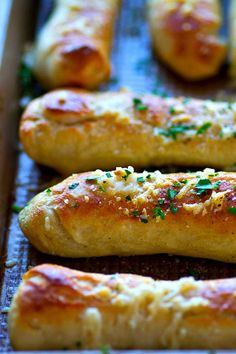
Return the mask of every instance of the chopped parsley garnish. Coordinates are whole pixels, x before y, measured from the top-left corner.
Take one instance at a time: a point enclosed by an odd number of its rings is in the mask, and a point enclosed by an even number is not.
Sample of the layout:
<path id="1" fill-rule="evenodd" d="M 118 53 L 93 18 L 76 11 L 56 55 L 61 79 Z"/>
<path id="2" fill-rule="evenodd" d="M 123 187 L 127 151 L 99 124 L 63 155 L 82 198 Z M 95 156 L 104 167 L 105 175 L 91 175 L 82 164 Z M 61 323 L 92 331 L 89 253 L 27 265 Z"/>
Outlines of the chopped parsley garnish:
<path id="1" fill-rule="evenodd" d="M 196 193 L 197 195 L 201 195 L 205 193 L 210 190 L 214 190 L 213 189 L 218 187 L 220 183 L 220 181 L 217 182 L 213 184 L 211 182 L 209 179 L 200 179 L 197 183 L 195 187 L 196 189 Z"/>
<path id="2" fill-rule="evenodd" d="M 233 132 L 233 137 L 236 138 L 236 132 Z"/>
<path id="3" fill-rule="evenodd" d="M 39 84 L 37 83 L 33 73 L 32 66 L 31 53 L 28 51 L 23 54 L 23 56 L 21 60 L 19 71 L 19 77 L 21 84 L 21 95 L 20 104 L 21 108 L 25 108 L 27 105 L 33 98 L 38 97 L 42 95 L 43 91 Z"/>
<path id="4" fill-rule="evenodd" d="M 211 122 L 207 122 L 205 123 L 201 126 L 199 127 L 196 134 L 199 135 L 205 133 L 207 129 L 209 129 L 212 125 L 212 123 Z"/>
<path id="5" fill-rule="evenodd" d="M 52 192 L 51 188 L 48 188 L 46 191 L 47 194 L 50 194 Z"/>
<path id="6" fill-rule="evenodd" d="M 110 172 L 106 172 L 107 179 L 108 178 L 112 178 L 112 176 Z"/>
<path id="7" fill-rule="evenodd" d="M 145 181 L 146 180 L 142 177 L 138 177 L 137 180 L 138 183 L 144 183 Z"/>
<path id="8" fill-rule="evenodd" d="M 170 115 L 171 114 L 175 114 L 176 112 L 176 108 L 175 110 L 174 106 L 171 106 L 169 110 Z"/>
<path id="9" fill-rule="evenodd" d="M 169 188 L 167 191 L 167 197 L 171 200 L 173 200 L 178 193 L 177 191 Z"/>
<path id="10" fill-rule="evenodd" d="M 173 183 L 173 186 L 179 187 L 183 185 L 181 184 L 185 184 L 189 181 L 186 179 L 184 180 L 180 180 Z"/>
<path id="11" fill-rule="evenodd" d="M 135 211 L 131 212 L 132 215 L 136 217 L 138 217 L 140 213 L 138 212 L 140 211 Z"/>
<path id="12" fill-rule="evenodd" d="M 22 207 L 21 207 L 14 203 L 12 206 L 12 211 L 15 213 L 20 213 L 20 211 L 24 208 Z"/>
<path id="13" fill-rule="evenodd" d="M 71 190 L 76 189 L 79 185 L 79 183 L 74 183 L 70 185 L 69 188 Z"/>
<path id="14" fill-rule="evenodd" d="M 145 218 L 141 216 L 140 218 L 141 222 L 147 224 L 148 223 L 148 219 Z"/>
<path id="15" fill-rule="evenodd" d="M 185 184 L 187 184 L 188 180 L 186 179 L 184 180 L 180 180 L 180 183 Z"/>
<path id="16" fill-rule="evenodd" d="M 105 345 L 101 347 L 100 350 L 102 354 L 109 354 L 111 349 L 112 348 L 108 345 Z"/>
<path id="17" fill-rule="evenodd" d="M 236 189 L 236 186 L 234 186 L 233 189 Z"/>
<path id="18" fill-rule="evenodd" d="M 224 134 L 222 130 L 221 130 L 219 134 L 219 138 L 223 139 L 222 138 L 224 137 Z"/>
<path id="19" fill-rule="evenodd" d="M 130 195 L 128 195 L 124 198 L 128 201 L 131 201 L 132 200 Z"/>
<path id="20" fill-rule="evenodd" d="M 162 198 L 158 200 L 158 204 L 161 205 L 163 205 L 165 201 L 165 200 L 166 199 Z"/>
<path id="21" fill-rule="evenodd" d="M 156 207 L 152 210 L 153 214 L 153 218 L 155 218 L 160 217 L 163 221 L 165 218 L 165 214 L 163 210 L 158 206 Z"/>
<path id="22" fill-rule="evenodd" d="M 87 177 L 86 176 L 86 181 L 89 181 L 87 182 L 92 181 L 96 181 L 97 183 L 97 181 L 100 177 L 101 176 L 92 175 Z"/>
<path id="23" fill-rule="evenodd" d="M 125 173 L 127 174 L 121 177 L 126 181 L 128 178 L 128 177 L 132 172 L 127 169 L 125 169 Z"/>
<path id="24" fill-rule="evenodd" d="M 147 180 L 151 180 L 151 174 L 148 174 L 146 177 Z"/>
<path id="25" fill-rule="evenodd" d="M 230 207 L 226 210 L 228 210 L 228 212 L 235 216 L 236 216 L 236 207 Z"/>
<path id="26" fill-rule="evenodd" d="M 170 204 L 170 209 L 173 214 L 176 214 L 178 212 L 178 208 L 173 206 L 174 205 Z"/>
<path id="27" fill-rule="evenodd" d="M 141 99 L 137 98 L 134 98 L 133 100 L 133 104 L 136 111 L 144 111 L 148 109 L 148 106 L 143 103 Z"/>
<path id="28" fill-rule="evenodd" d="M 174 140 L 178 139 L 177 138 L 177 134 L 181 134 L 188 130 L 189 130 L 195 127 L 194 125 L 172 125 L 166 130 L 159 128 L 157 128 L 157 132 L 161 135 L 168 137 L 170 137 Z"/>
<path id="29" fill-rule="evenodd" d="M 106 191 L 104 186 L 102 185 L 100 185 L 99 188 L 100 191 L 105 192 Z"/>

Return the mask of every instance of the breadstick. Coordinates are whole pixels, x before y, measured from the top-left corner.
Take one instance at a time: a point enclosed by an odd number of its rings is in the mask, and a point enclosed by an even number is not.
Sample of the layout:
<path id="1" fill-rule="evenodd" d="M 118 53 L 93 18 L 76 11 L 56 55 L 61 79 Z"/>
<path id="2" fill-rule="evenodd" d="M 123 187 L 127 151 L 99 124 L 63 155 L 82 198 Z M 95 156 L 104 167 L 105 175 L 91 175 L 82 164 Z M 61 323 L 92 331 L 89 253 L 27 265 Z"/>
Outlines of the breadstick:
<path id="1" fill-rule="evenodd" d="M 44 27 L 40 34 L 36 43 L 34 57 L 34 71 L 37 77 L 44 87 L 49 88 L 72 85 L 91 89 L 97 87 L 102 83 L 108 80 L 110 75 L 110 65 L 109 58 L 112 42 L 114 21 L 118 11 L 119 0 L 57 0 L 54 10 L 48 22 Z"/>
<path id="2" fill-rule="evenodd" d="M 9 315 L 9 328 L 11 341 L 14 348 L 20 350 L 76 349 L 99 349 L 108 344 L 115 349 L 235 349 L 236 345 L 236 278 L 232 279 L 205 281 L 196 281 L 192 278 L 183 278 L 177 281 L 154 281 L 153 279 L 131 274 L 117 274 L 109 275 L 85 273 L 54 265 L 45 264 L 33 268 L 24 275 L 23 280 L 13 300 Z"/>
<path id="3" fill-rule="evenodd" d="M 53 168 L 66 175 L 77 172 L 93 170 L 97 168 L 106 169 L 113 169 L 117 166 L 123 166 L 132 165 L 138 168 L 148 168 L 149 166 L 176 165 L 214 167 L 221 169 L 236 164 L 236 105 L 223 102 L 206 101 L 187 98 L 163 98 L 153 95 L 139 95 L 127 92 L 99 93 L 88 93 L 70 89 L 51 92 L 33 101 L 26 110 L 20 123 L 20 138 L 25 150 L 29 156 L 37 162 Z"/>
<path id="4" fill-rule="evenodd" d="M 148 15 L 153 45 L 155 51 L 162 61 L 178 74 L 189 81 L 199 80 L 213 76 L 218 72 L 226 56 L 226 47 L 225 43 L 219 36 L 219 30 L 222 20 L 222 15 L 219 0 L 149 0 L 148 5 Z"/>
<path id="5" fill-rule="evenodd" d="M 236 173 L 215 172 L 211 169 L 206 169 L 202 172 L 170 174 L 162 174 L 158 171 L 151 173 L 147 172 L 139 173 L 133 172 L 133 167 L 127 168 L 118 168 L 114 171 L 104 172 L 100 170 L 84 174 L 74 175 L 53 187 L 37 195 L 19 214 L 20 225 L 25 235 L 34 246 L 41 251 L 49 254 L 70 257 L 81 257 L 119 255 L 133 255 L 163 253 L 207 258 L 236 263 Z"/>

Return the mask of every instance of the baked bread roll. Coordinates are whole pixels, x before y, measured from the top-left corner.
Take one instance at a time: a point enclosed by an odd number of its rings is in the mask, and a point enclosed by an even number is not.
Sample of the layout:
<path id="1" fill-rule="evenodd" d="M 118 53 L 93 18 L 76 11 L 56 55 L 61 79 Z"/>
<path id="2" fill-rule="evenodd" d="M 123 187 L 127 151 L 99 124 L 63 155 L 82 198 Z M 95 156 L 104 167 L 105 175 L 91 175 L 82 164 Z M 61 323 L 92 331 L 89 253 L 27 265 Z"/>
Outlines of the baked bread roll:
<path id="1" fill-rule="evenodd" d="M 147 172 L 139 173 L 133 172 L 133 168 L 118 168 L 114 171 L 106 172 L 100 170 L 73 176 L 37 195 L 19 214 L 19 220 L 22 230 L 31 243 L 42 252 L 67 257 L 83 257 L 117 255 L 136 255 L 162 253 L 209 258 L 229 262 L 236 262 L 236 173 L 215 172 L 211 169 L 206 169 L 202 172 L 192 173 L 162 174 L 158 171 L 151 173 Z"/>
<path id="2" fill-rule="evenodd" d="M 79 349 L 87 349 L 100 348 L 106 344 L 116 349 L 236 349 L 236 297 L 236 278 L 232 279 L 205 281 L 196 281 L 192 278 L 183 278 L 177 281 L 156 281 L 150 278 L 128 274 L 117 274 L 109 275 L 85 273 L 54 265 L 44 264 L 31 269 L 24 275 L 23 280 L 13 300 L 9 315 L 9 328 L 11 341 L 14 348 L 20 350 Z"/>
<path id="3" fill-rule="evenodd" d="M 139 168 L 146 168 L 150 166 L 175 165 L 216 167 L 220 169 L 234 165 L 236 161 L 236 105 L 222 102 L 205 101 L 187 98 L 163 98 L 153 95 L 145 95 L 139 96 L 130 92 L 96 93 L 87 93 L 73 89 L 53 91 L 33 101 L 26 110 L 20 123 L 20 138 L 25 150 L 29 156 L 37 162 L 53 168 L 66 175 L 76 172 L 93 170 L 97 168 L 106 169 L 112 169 L 118 166 L 132 165 Z"/>
<path id="4" fill-rule="evenodd" d="M 219 70 L 226 56 L 226 47 L 225 43 L 219 36 L 219 29 L 221 25 L 222 17 L 219 0 L 149 0 L 148 5 L 148 15 L 153 46 L 155 51 L 162 61 L 170 67 L 174 71 L 185 79 L 190 80 L 198 80 L 214 76 Z"/>
<path id="5" fill-rule="evenodd" d="M 114 22 L 118 11 L 119 0 L 56 0 L 55 8 L 49 20 L 40 33 L 35 46 L 34 61 L 33 69 L 38 79 L 45 88 L 49 88 L 72 85 L 91 89 L 97 87 L 102 83 L 108 80 L 110 75 L 110 66 L 109 57 L 111 48 Z"/>

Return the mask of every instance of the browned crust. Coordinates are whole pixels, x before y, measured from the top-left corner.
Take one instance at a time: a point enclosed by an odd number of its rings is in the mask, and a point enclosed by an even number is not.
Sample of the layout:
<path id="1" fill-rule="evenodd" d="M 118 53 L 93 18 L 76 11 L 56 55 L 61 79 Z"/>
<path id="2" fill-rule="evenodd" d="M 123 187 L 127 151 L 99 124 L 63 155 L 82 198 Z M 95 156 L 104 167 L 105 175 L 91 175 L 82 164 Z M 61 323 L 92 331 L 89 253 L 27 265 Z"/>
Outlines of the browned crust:
<path id="1" fill-rule="evenodd" d="M 137 288 L 138 286 L 147 284 L 154 286 L 169 284 L 178 284 L 178 281 L 154 281 L 150 278 L 129 274 L 104 275 L 102 274 L 86 273 L 69 269 L 55 265 L 45 264 L 33 268 L 24 275 L 23 284 L 17 298 L 17 305 L 24 315 L 29 311 L 39 311 L 43 308 L 53 306 L 60 308 L 70 306 L 81 309 L 91 307 L 104 308 L 112 306 L 112 301 L 119 293 L 119 285 L 124 285 L 130 288 Z M 196 281 L 194 290 L 191 288 L 183 294 L 186 299 L 193 297 L 200 297 L 209 301 L 205 311 L 211 311 L 230 314 L 236 316 L 236 300 L 235 296 L 236 290 L 236 279 L 220 279 L 222 280 Z M 108 287 L 112 292 L 108 298 L 98 294 L 95 290 L 100 286 Z M 41 281 L 37 283 L 31 280 L 38 276 Z"/>
<path id="2" fill-rule="evenodd" d="M 30 349 L 61 349 L 65 347 L 73 349 L 77 348 L 98 348 L 108 343 L 115 349 L 140 348 L 158 349 L 156 348 L 194 349 L 235 348 L 236 306 L 235 294 L 236 290 L 236 279 L 231 279 L 204 281 L 195 281 L 191 278 L 184 278 L 177 281 L 156 281 L 152 279 L 130 274 L 118 274 L 108 275 L 80 272 L 54 265 L 45 264 L 36 267 L 27 272 L 13 300 L 9 314 L 9 324 L 11 340 L 15 348 L 23 350 Z"/>
<path id="3" fill-rule="evenodd" d="M 155 49 L 162 59 L 166 63 L 175 71 L 186 79 L 191 80 L 199 80 L 216 74 L 226 56 L 226 47 L 224 42 L 219 37 L 218 33 L 221 22 L 221 16 L 220 5 L 218 0 L 202 0 L 194 2 L 190 1 L 175 1 L 171 2 L 150 0 L 150 7 L 149 14 L 152 36 Z M 165 38 L 169 46 L 168 52 L 162 45 Z"/>
<path id="4" fill-rule="evenodd" d="M 109 58 L 111 47 L 114 23 L 118 10 L 119 0 L 107 0 L 101 1 L 93 0 L 88 3 L 81 2 L 76 5 L 71 1 L 62 1 L 58 2 L 50 19 L 43 30 L 36 43 L 34 71 L 41 82 L 45 87 L 53 87 L 73 85 L 88 88 L 96 88 L 102 83 L 108 80 L 110 75 L 110 65 Z"/>

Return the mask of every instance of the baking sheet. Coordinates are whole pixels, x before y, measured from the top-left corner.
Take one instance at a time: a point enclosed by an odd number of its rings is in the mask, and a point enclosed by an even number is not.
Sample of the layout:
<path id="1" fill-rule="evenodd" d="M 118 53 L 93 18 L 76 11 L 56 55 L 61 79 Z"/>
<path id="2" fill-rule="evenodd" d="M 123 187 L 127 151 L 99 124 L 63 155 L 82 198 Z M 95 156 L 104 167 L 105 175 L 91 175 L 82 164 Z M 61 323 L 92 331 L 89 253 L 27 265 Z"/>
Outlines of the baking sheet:
<path id="1" fill-rule="evenodd" d="M 85 271 L 106 273 L 123 272 L 135 273 L 160 279 L 177 279 L 181 277 L 191 275 L 199 279 L 209 279 L 231 277 L 236 276 L 236 265 L 217 262 L 208 260 L 166 255 L 160 255 L 129 257 L 110 257 L 74 260 L 43 255 L 30 246 L 20 230 L 17 221 L 17 214 L 12 213 L 9 203 L 24 206 L 35 194 L 60 180 L 58 176 L 51 170 L 37 165 L 26 156 L 19 145 L 16 152 L 14 148 L 15 130 L 19 116 L 17 92 L 13 92 L 6 92 L 7 99 L 14 94 L 11 120 L 11 125 L 0 125 L 3 134 L 12 138 L 3 145 L 5 160 L 1 160 L 0 173 L 0 193 L 2 187 L 4 194 L 1 198 L 2 204 L 0 214 L 1 238 L 2 242 L 0 264 L 1 293 L 0 302 L 0 352 L 11 350 L 7 330 L 7 309 L 24 272 L 31 266 L 43 263 L 54 263 Z M 112 78 L 109 85 L 103 85 L 102 90 L 114 90 L 124 87 L 133 89 L 139 92 L 148 92 L 155 91 L 165 95 L 181 95 L 205 98 L 234 98 L 235 91 L 226 75 L 227 67 L 224 67 L 218 76 L 202 83 L 189 84 L 183 81 L 168 70 L 152 56 L 150 40 L 147 23 L 145 19 L 145 0 L 125 0 L 118 20 L 112 56 L 113 68 Z M 21 38 L 29 38 L 32 33 L 31 22 L 19 6 L 32 10 L 31 20 L 35 23 L 35 29 L 38 30 L 45 19 L 51 6 L 51 0 L 42 0 L 37 22 L 32 16 L 37 10 L 37 1 L 27 0 L 12 0 L 15 7 L 9 25 L 13 36 L 23 25 L 30 34 L 27 36 L 22 34 Z M 23 47 L 22 42 L 9 54 L 13 61 L 9 60 L 4 63 L 8 74 L 2 79 L 2 87 L 10 87 L 9 74 L 16 73 L 21 51 Z M 19 11 L 22 11 L 21 24 L 15 24 L 19 19 Z M 229 0 L 223 1 L 225 14 Z M 12 76 L 12 81 L 11 85 L 15 85 L 16 76 Z M 11 161 L 10 168 L 5 165 L 6 161 Z M 13 182 L 13 176 L 16 169 L 16 177 Z M 223 26 L 223 32 L 226 33 L 226 26 Z M 6 260 L 8 267 L 3 264 Z M 0 96 L 2 93 L 0 84 Z"/>

